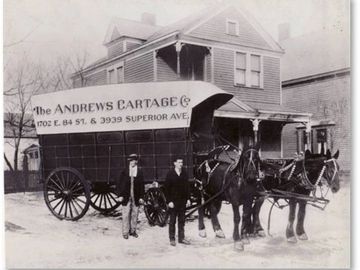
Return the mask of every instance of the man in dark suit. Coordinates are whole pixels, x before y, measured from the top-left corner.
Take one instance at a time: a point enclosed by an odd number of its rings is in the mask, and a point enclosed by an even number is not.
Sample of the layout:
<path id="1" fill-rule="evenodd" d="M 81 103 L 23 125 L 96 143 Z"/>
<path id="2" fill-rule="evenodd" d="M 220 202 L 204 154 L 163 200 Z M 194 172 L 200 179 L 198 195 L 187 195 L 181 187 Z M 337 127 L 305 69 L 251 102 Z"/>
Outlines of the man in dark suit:
<path id="1" fill-rule="evenodd" d="M 122 204 L 122 231 L 124 239 L 128 239 L 129 234 L 134 237 L 137 238 L 136 228 L 139 210 L 139 206 L 144 203 L 143 196 L 144 198 L 144 179 L 142 171 L 137 166 L 138 161 L 138 157 L 136 154 L 132 154 L 128 157 L 129 167 L 125 168 L 120 177 L 119 194 L 119 199 Z"/>
<path id="2" fill-rule="evenodd" d="M 169 233 L 170 243 L 172 246 L 176 246 L 175 237 L 175 230 L 176 220 L 178 217 L 178 242 L 187 245 L 191 243 L 185 238 L 184 226 L 185 224 L 185 213 L 186 205 L 190 204 L 189 197 L 190 197 L 189 188 L 188 176 L 183 167 L 183 159 L 180 157 L 176 157 L 173 161 L 174 167 L 168 172 L 166 177 L 165 184 L 166 199 L 168 204 L 169 210 L 170 219 L 169 226 Z"/>

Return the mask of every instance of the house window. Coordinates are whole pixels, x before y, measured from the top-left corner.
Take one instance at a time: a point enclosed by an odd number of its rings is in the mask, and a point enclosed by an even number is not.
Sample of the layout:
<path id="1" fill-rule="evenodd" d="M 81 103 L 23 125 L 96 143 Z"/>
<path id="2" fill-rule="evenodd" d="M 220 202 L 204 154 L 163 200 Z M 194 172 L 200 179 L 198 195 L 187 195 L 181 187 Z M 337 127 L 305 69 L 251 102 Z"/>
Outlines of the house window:
<path id="1" fill-rule="evenodd" d="M 226 23 L 226 33 L 230 35 L 238 36 L 239 34 L 239 25 L 237 21 L 229 20 L 227 20 Z"/>
<path id="2" fill-rule="evenodd" d="M 118 64 L 110 67 L 107 70 L 107 80 L 109 84 L 125 83 L 124 82 L 124 63 L 122 62 Z"/>
<path id="3" fill-rule="evenodd" d="M 116 83 L 115 74 L 115 70 L 113 69 L 109 70 L 108 71 L 108 80 L 109 84 L 114 84 Z"/>
<path id="4" fill-rule="evenodd" d="M 117 70 L 117 83 L 124 83 L 124 71 L 123 66 L 118 66 L 116 70 Z"/>
<path id="5" fill-rule="evenodd" d="M 259 55 L 251 54 L 242 52 L 235 52 L 235 65 L 234 84 L 242 86 L 258 88 L 263 88 L 263 80 L 262 57 Z"/>
<path id="6" fill-rule="evenodd" d="M 236 58 L 235 75 L 235 83 L 241 85 L 245 85 L 246 83 L 246 54 L 237 52 L 236 54 Z"/>
<path id="7" fill-rule="evenodd" d="M 260 87 L 260 81 L 261 67 L 260 69 L 261 63 L 260 59 L 261 60 L 259 55 L 251 55 L 251 86 Z"/>

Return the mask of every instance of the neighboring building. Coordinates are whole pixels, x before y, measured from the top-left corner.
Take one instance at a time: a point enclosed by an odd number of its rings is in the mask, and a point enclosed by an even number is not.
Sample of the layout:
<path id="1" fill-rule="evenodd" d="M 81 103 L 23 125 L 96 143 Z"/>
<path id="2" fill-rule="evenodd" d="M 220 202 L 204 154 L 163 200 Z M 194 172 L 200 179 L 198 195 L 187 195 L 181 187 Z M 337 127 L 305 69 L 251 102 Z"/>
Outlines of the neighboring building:
<path id="1" fill-rule="evenodd" d="M 27 160 L 27 168 L 36 170 L 40 167 L 34 165 L 39 162 L 39 154 L 33 154 L 35 150 L 35 146 L 38 152 L 38 140 L 35 128 L 33 124 L 32 114 L 25 114 L 25 118 L 26 126 L 23 131 L 18 149 L 18 169 L 23 171 L 24 159 Z M 4 153 L 13 168 L 14 168 L 14 163 L 15 143 L 14 136 L 18 136 L 18 129 L 16 125 L 18 122 L 17 118 L 20 116 L 18 114 L 10 113 L 4 113 Z M 10 170 L 9 166 L 8 166 L 4 160 L 4 170 Z M 30 168 L 28 164 L 32 164 Z M 29 146 L 32 150 L 30 151 Z M 31 155 L 28 154 L 31 152 Z"/>
<path id="2" fill-rule="evenodd" d="M 250 15 L 241 10 L 230 6 L 210 8 L 198 14 L 192 15 L 166 27 L 155 26 L 155 18 L 149 14 L 144 14 L 141 22 L 119 19 L 113 20 L 107 31 L 104 43 L 108 50 L 107 56 L 97 61 L 72 77 L 74 87 L 120 83 L 157 82 L 184 80 L 200 80 L 209 82 L 228 92 L 236 97 L 215 112 L 214 128 L 225 140 L 241 147 L 254 141 L 260 141 L 262 156 L 266 158 L 278 158 L 283 157 L 281 135 L 282 127 L 288 123 L 295 123 L 309 122 L 311 115 L 283 107 L 281 95 L 280 59 L 284 52 L 281 48 Z"/>
<path id="3" fill-rule="evenodd" d="M 333 152 L 340 150 L 339 164 L 342 171 L 348 173 L 351 169 L 351 99 L 350 86 L 351 82 L 350 67 L 350 37 L 347 32 L 321 31 L 298 37 L 285 39 L 280 43 L 286 52 L 282 60 L 282 74 L 283 100 L 284 105 L 295 110 L 301 109 L 313 113 L 311 124 L 312 130 L 311 141 L 309 145 L 304 139 L 304 125 L 290 125 L 285 127 L 283 137 L 284 143 L 284 154 L 289 155 L 305 149 L 310 149 L 314 152 L 329 149 Z"/>

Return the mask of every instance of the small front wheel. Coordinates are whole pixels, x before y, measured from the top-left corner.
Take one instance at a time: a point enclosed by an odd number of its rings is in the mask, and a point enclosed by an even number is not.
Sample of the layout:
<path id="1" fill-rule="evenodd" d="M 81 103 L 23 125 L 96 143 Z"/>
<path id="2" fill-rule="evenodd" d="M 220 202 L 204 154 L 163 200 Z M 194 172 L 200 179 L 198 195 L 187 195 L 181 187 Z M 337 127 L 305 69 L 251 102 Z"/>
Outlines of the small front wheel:
<path id="1" fill-rule="evenodd" d="M 150 188 L 146 193 L 144 197 L 145 204 L 144 205 L 144 211 L 150 225 L 157 225 L 162 227 L 166 225 L 168 217 L 168 207 L 166 201 L 166 199 L 164 194 L 160 188 Z"/>

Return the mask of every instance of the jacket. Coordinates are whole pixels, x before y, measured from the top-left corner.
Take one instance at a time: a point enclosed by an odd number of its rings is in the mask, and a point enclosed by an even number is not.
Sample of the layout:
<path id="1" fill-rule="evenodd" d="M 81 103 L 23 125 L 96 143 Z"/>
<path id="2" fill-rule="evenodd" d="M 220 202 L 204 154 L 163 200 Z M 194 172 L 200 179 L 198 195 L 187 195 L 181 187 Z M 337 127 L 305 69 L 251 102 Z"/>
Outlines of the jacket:
<path id="1" fill-rule="evenodd" d="M 129 202 L 130 194 L 131 183 L 131 179 L 129 175 L 129 168 L 128 168 L 124 170 L 123 170 L 120 176 L 117 189 L 118 189 L 118 192 L 117 192 L 119 196 L 123 197 L 122 205 L 125 206 Z M 144 179 L 142 171 L 138 166 L 137 176 L 134 179 L 134 195 L 135 205 L 139 207 L 139 199 L 143 199 L 144 197 L 145 190 Z"/>
<path id="2" fill-rule="evenodd" d="M 174 203 L 175 208 L 185 208 L 187 200 L 190 198 L 190 191 L 187 173 L 183 170 L 182 171 L 179 177 L 176 172 L 175 169 L 171 169 L 167 174 L 166 179 L 164 184 L 165 192 L 167 203 L 172 202 Z"/>

